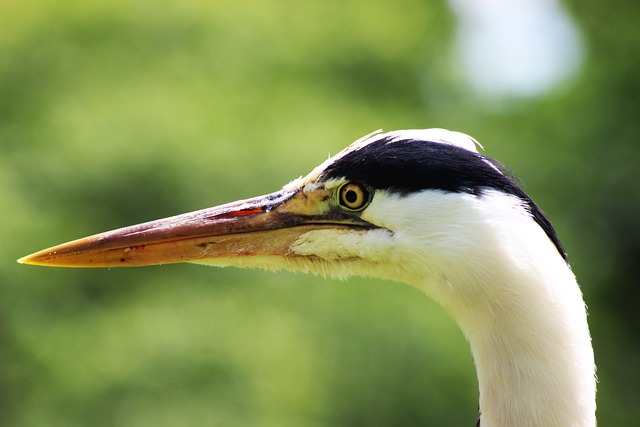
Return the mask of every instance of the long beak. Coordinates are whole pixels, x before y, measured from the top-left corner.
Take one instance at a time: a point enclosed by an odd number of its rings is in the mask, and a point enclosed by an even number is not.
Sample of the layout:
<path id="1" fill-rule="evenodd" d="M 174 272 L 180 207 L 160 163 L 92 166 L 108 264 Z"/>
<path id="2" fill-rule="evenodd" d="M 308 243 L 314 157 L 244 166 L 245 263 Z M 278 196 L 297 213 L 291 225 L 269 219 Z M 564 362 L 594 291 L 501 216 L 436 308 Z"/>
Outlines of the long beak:
<path id="1" fill-rule="evenodd" d="M 302 235 L 312 230 L 327 229 L 346 229 L 363 232 L 374 227 L 358 217 L 333 206 L 330 190 L 320 188 L 312 191 L 294 190 L 284 190 L 267 195 L 106 232 L 66 243 L 21 258 L 18 262 L 25 264 L 64 267 L 125 267 L 187 262 L 202 262 L 241 257 L 257 257 L 272 256 L 281 257 L 296 256 L 291 250 L 291 245 Z"/>

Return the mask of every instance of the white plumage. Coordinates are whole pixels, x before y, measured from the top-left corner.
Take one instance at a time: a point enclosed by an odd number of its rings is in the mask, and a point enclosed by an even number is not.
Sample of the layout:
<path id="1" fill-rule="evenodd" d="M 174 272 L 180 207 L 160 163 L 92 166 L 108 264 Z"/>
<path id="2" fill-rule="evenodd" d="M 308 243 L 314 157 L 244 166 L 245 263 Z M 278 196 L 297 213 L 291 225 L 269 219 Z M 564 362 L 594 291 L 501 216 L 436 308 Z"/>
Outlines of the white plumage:
<path id="1" fill-rule="evenodd" d="M 359 234 L 325 230 L 306 233 L 291 247 L 295 253 L 319 259 L 306 265 L 295 264 L 282 267 L 295 270 L 304 269 L 321 274 L 374 276 L 410 284 L 422 290 L 442 305 L 462 329 L 471 346 L 479 380 L 482 426 L 595 426 L 595 398 L 594 361 L 583 299 L 574 276 L 549 239 L 515 198 L 496 192 L 477 198 L 471 195 L 443 194 L 432 190 L 405 197 L 378 193 L 362 216 L 369 222 L 380 225 L 387 229 Z"/>

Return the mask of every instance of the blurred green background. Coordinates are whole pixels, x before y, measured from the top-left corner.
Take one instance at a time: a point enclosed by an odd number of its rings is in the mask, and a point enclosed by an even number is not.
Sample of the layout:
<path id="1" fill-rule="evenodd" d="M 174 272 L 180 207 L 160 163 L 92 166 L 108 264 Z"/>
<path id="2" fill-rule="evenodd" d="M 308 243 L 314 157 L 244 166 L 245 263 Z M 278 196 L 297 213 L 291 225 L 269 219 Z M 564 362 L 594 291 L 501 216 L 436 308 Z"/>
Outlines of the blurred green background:
<path id="1" fill-rule="evenodd" d="M 601 426 L 630 426 L 640 420 L 640 332 L 638 266 L 640 262 L 640 4 L 635 0 L 610 2 L 570 0 L 562 5 L 578 32 L 584 56 L 571 76 L 535 94 L 494 94 L 475 91 L 455 60 L 460 21 L 449 3 L 435 0 L 253 1 L 6 0 L 0 3 L 0 420 L 1 426 L 297 426 L 473 426 L 476 420 L 477 386 L 471 356 L 464 338 L 439 307 L 412 288 L 382 281 L 354 279 L 342 282 L 301 275 L 177 265 L 121 270 L 69 270 L 19 266 L 14 260 L 39 249 L 96 232 L 274 191 L 363 135 L 376 129 L 442 127 L 468 132 L 485 145 L 486 152 L 510 166 L 527 184 L 527 191 L 546 210 L 564 242 L 588 303 L 599 376 L 598 416 Z"/>

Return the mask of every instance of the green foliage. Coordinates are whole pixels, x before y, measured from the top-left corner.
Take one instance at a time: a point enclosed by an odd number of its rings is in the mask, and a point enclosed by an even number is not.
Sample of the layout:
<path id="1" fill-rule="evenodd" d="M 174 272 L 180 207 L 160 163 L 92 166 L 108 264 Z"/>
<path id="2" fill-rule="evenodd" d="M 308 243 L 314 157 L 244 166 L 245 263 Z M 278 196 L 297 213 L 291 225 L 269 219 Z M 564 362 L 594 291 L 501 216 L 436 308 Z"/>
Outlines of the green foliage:
<path id="1" fill-rule="evenodd" d="M 468 132 L 478 138 L 492 154 L 516 171 L 559 229 L 588 303 L 600 377 L 599 414 L 600 425 L 632 425 L 639 417 L 640 359 L 637 271 L 640 236 L 640 81 L 636 64 L 640 63 L 640 7 L 628 0 L 616 7 L 598 1 L 568 4 L 582 31 L 590 55 L 579 78 L 542 98 L 508 103 L 497 108 L 470 94 L 450 65 L 450 47 L 455 23 L 444 2 L 362 0 L 286 2 L 112 1 L 82 2 L 77 0 L 11 1 L 0 2 L 0 377 L 0 416 L 4 426 L 155 426 L 196 425 L 302 426 L 473 425 L 476 418 L 477 386 L 471 358 L 463 336 L 440 308 L 409 287 L 369 280 L 332 281 L 299 275 L 213 269 L 184 265 L 125 270 L 57 270 L 16 265 L 16 258 L 47 246 L 100 231 L 273 191 L 362 135 L 376 129 L 444 127 Z"/>

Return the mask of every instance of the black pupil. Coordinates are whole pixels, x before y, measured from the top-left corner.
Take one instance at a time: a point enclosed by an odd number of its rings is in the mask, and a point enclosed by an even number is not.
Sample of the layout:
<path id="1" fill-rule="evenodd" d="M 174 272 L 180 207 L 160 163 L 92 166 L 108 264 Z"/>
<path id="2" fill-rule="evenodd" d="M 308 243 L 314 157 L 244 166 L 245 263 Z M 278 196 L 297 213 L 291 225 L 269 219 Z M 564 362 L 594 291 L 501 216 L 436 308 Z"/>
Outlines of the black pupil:
<path id="1" fill-rule="evenodd" d="M 345 199 L 348 203 L 352 204 L 356 202 L 358 200 L 358 196 L 356 191 L 352 190 L 348 190 L 345 195 Z"/>

